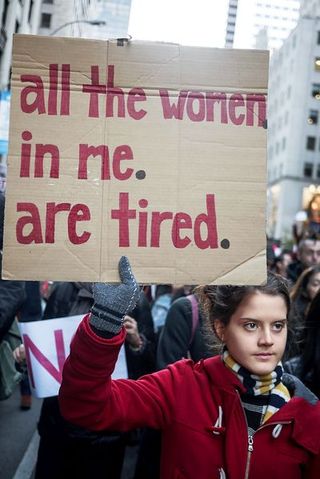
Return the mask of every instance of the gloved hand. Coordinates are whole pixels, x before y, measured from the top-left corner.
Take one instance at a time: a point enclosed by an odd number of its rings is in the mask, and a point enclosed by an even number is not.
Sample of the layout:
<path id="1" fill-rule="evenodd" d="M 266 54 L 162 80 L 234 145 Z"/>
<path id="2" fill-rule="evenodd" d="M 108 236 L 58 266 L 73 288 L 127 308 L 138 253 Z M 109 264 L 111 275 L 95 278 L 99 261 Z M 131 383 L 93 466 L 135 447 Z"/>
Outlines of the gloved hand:
<path id="1" fill-rule="evenodd" d="M 132 272 L 128 257 L 122 256 L 119 262 L 119 272 L 121 283 L 117 285 L 102 283 L 95 283 L 93 286 L 93 293 L 94 303 L 91 311 L 90 324 L 99 331 L 116 335 L 120 332 L 124 319 L 125 315 L 129 313 L 135 308 L 140 296 L 140 288 Z"/>

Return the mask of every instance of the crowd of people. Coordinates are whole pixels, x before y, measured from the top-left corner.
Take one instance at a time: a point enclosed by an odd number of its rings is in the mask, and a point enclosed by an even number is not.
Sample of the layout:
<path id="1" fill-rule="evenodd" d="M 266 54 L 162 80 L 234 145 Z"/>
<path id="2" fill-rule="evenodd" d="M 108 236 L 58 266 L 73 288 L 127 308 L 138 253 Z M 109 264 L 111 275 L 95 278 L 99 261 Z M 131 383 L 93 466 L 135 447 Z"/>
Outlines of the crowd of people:
<path id="1" fill-rule="evenodd" d="M 139 288 L 126 258 L 121 259 L 119 268 L 121 280 L 119 285 L 55 282 L 46 296 L 41 293 L 41 284 L 37 282 L 0 281 L 0 341 L 4 338 L 15 318 L 21 321 L 47 320 L 81 314 L 85 317 L 73 341 L 70 357 L 66 362 L 60 400 L 55 396 L 44 399 L 38 423 L 40 438 L 35 479 L 80 477 L 120 479 L 127 451 L 136 451 L 134 479 L 184 479 L 196 477 L 207 478 L 263 477 L 320 478 L 320 439 L 318 433 L 320 422 L 320 339 L 320 238 L 307 236 L 299 241 L 296 251 L 278 249 L 277 254 L 272 253 L 268 263 L 268 282 L 263 287 L 230 286 L 162 285 Z M 108 377 L 113 369 L 119 347 L 124 341 L 129 380 L 110 381 Z M 21 389 L 21 408 L 26 411 L 32 406 L 27 374 L 22 374 Z M 13 352 L 18 368 L 25 363 L 23 345 Z M 269 452 L 277 456 L 275 467 L 268 459 Z M 3 215 L 4 200 L 0 197 L 0 209 Z"/>

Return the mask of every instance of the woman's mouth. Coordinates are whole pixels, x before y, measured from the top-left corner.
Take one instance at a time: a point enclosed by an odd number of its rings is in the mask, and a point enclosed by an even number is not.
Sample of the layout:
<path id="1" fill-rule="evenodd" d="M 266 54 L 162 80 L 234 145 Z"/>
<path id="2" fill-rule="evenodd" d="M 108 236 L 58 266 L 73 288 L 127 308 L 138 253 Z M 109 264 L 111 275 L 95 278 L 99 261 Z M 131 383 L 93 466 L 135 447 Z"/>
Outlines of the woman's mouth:
<path id="1" fill-rule="evenodd" d="M 267 360 L 271 358 L 272 356 L 273 358 L 273 353 L 260 353 L 253 355 L 258 359 L 263 360 Z"/>

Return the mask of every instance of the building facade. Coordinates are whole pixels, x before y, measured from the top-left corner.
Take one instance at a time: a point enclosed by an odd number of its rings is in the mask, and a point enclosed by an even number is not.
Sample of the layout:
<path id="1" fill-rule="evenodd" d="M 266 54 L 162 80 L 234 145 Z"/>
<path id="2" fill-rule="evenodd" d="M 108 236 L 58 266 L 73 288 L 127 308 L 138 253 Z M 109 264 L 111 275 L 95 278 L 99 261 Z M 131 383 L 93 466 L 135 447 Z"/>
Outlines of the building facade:
<path id="1" fill-rule="evenodd" d="M 10 77 L 13 35 L 15 33 L 32 34 L 37 34 L 40 22 L 41 8 L 42 0 L 0 0 L 0 17 L 1 25 L 0 54 L 0 91 L 8 89 L 10 84 Z"/>
<path id="2" fill-rule="evenodd" d="M 75 0 L 71 1 L 61 0 L 43 0 L 39 33 L 42 35 L 48 35 L 103 39 L 125 37 L 127 34 L 131 4 L 131 0 Z"/>
<path id="3" fill-rule="evenodd" d="M 92 27 L 93 26 L 84 22 L 96 19 L 97 11 L 97 4 L 96 0 L 43 0 L 41 11 L 41 17 L 39 31 L 39 35 L 51 35 L 73 37 L 85 37 L 93 33 Z"/>
<path id="4" fill-rule="evenodd" d="M 320 17 L 303 15 L 300 19 L 296 28 L 291 34 L 280 49 L 272 55 L 270 67 L 268 109 L 268 232 L 269 236 L 279 239 L 290 238 L 297 213 L 303 210 L 307 212 L 310 221 L 316 220 L 317 214 L 320 219 L 320 209 L 317 205 L 320 192 L 320 132 L 319 128 L 320 120 Z"/>
<path id="5" fill-rule="evenodd" d="M 226 28 L 225 47 L 228 48 L 232 48 L 234 43 L 234 37 L 237 18 L 238 0 L 229 0 L 228 10 L 227 15 L 227 24 Z"/>
<path id="6" fill-rule="evenodd" d="M 301 11 L 300 9 L 301 16 L 309 16 L 313 17 L 320 16 L 320 2 L 317 0 L 301 0 Z"/>
<path id="7" fill-rule="evenodd" d="M 123 38 L 127 37 L 128 32 L 128 28 L 131 6 L 131 0 L 99 0 L 99 5 L 100 11 L 99 16 L 107 22 L 106 29 L 103 39 Z M 101 39 L 101 31 L 97 30 L 98 35 Z"/>
<path id="8" fill-rule="evenodd" d="M 225 46 L 239 48 L 256 48 L 273 50 L 279 48 L 292 30 L 296 26 L 299 16 L 300 0 L 229 0 L 229 6 L 227 22 L 226 37 Z"/>

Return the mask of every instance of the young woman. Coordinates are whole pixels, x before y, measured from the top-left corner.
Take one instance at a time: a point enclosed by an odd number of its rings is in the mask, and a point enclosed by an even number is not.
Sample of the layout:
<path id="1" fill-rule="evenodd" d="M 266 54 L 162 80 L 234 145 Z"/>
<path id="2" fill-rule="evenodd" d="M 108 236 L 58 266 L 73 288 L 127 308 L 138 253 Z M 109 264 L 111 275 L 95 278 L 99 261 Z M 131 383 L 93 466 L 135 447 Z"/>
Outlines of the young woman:
<path id="1" fill-rule="evenodd" d="M 289 298 L 287 289 L 281 278 L 269 274 L 266 286 L 205 286 L 200 294 L 205 300 L 211 327 L 224 346 L 222 355 L 203 360 L 195 364 L 190 360 L 182 360 L 157 373 L 145 376 L 137 381 L 123 380 L 112 381 L 110 377 L 125 335 L 122 325 L 123 318 L 133 307 L 138 297 L 139 289 L 126 257 L 122 257 L 119 264 L 121 285 L 96 284 L 94 290 L 95 303 L 91 314 L 85 317 L 72 342 L 70 355 L 65 365 L 64 376 L 60 392 L 60 405 L 62 413 L 68 420 L 84 427 L 95 429 L 129 430 L 136 427 L 146 426 L 161 429 L 163 433 L 161 475 L 162 479 L 211 479 L 218 478 L 283 479 L 320 478 L 320 405 L 316 397 L 292 376 L 283 374 L 281 359 L 286 345 Z"/>
<path id="2" fill-rule="evenodd" d="M 308 307 L 320 288 L 320 266 L 318 265 L 307 268 L 299 277 L 296 283 L 293 287 L 290 294 L 294 314 L 299 316 L 300 320 L 304 321 Z"/>
<path id="3" fill-rule="evenodd" d="M 285 355 L 285 359 L 290 359 L 301 354 L 305 349 L 305 333 L 304 335 L 306 315 L 311 302 L 319 290 L 320 288 L 320 265 L 315 265 L 304 270 L 293 287 L 290 293 L 291 302 L 290 319 L 293 334 L 290 335 L 290 340 L 288 341 L 287 348 Z"/>
<path id="4" fill-rule="evenodd" d="M 318 292 L 312 301 L 305 319 L 305 323 L 303 332 L 304 340 L 304 347 L 301 355 L 294 357 L 285 363 L 285 367 L 288 372 L 295 375 L 315 394 L 320 398 L 320 292 Z"/>

